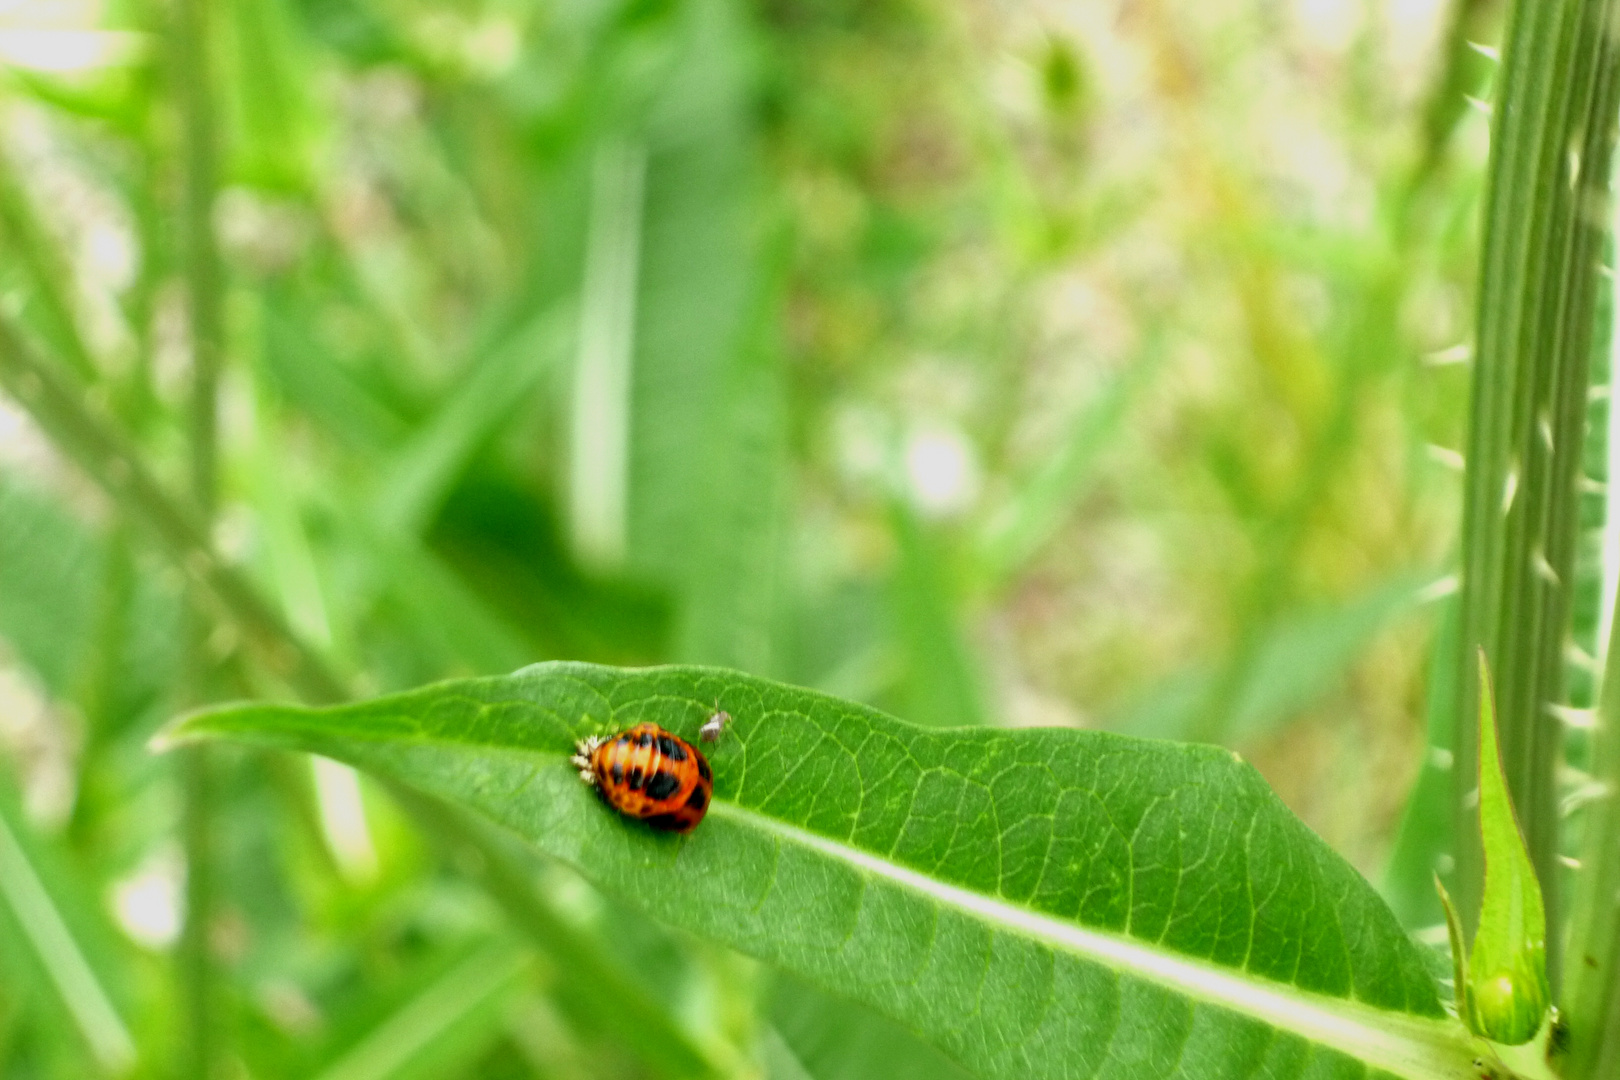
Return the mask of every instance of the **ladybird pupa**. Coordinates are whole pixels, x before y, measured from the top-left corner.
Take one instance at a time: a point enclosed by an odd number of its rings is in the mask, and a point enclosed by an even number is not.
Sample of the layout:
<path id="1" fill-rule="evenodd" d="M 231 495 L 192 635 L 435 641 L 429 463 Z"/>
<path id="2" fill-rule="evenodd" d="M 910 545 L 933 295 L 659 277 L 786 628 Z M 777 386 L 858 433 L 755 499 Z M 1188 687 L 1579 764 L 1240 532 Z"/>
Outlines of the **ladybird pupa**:
<path id="1" fill-rule="evenodd" d="M 700 750 L 654 723 L 641 723 L 610 737 L 591 736 L 580 741 L 571 760 L 586 783 L 597 791 L 604 801 L 624 816 L 639 820 L 657 830 L 688 833 L 698 825 L 706 813 L 712 793 L 712 771 Z"/>

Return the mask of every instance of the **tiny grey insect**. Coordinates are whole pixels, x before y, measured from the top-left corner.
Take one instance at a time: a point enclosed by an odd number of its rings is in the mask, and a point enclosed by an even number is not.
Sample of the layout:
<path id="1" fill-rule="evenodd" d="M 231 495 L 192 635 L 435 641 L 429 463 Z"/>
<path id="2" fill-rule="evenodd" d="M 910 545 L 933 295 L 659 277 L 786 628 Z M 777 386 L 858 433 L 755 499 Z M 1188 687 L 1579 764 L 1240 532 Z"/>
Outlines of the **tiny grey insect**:
<path id="1" fill-rule="evenodd" d="M 730 714 L 718 708 L 701 727 L 699 731 L 700 740 L 709 743 L 717 742 L 720 738 L 726 725 L 732 720 Z"/>

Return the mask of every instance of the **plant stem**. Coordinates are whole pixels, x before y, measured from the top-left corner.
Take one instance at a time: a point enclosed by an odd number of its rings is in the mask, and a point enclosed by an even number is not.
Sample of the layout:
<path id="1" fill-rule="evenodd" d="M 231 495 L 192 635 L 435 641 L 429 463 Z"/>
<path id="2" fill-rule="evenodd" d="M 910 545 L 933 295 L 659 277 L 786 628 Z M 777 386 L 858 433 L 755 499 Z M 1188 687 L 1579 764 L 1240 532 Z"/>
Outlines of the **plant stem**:
<path id="1" fill-rule="evenodd" d="M 1576 877 L 1567 949 L 1568 971 L 1564 1014 L 1570 1032 L 1570 1055 L 1564 1074 L 1571 1080 L 1612 1076 L 1620 1072 L 1620 852 L 1615 849 L 1620 832 L 1620 680 L 1620 638 L 1611 632 L 1601 691 L 1597 725 L 1592 742 L 1591 770 L 1598 797 L 1587 814 L 1580 857 L 1581 871 Z"/>
<path id="2" fill-rule="evenodd" d="M 1457 867 L 1455 890 L 1469 932 L 1477 918 L 1483 870 L 1474 786 L 1477 771 L 1477 679 L 1468 660 L 1483 646 L 1497 679 L 1502 754 L 1516 809 L 1546 898 L 1549 926 L 1559 927 L 1557 773 L 1562 735 L 1547 706 L 1563 703 L 1564 646 L 1568 625 L 1579 498 L 1576 482 L 1585 421 L 1592 327 L 1609 171 L 1620 92 L 1609 25 L 1611 0 L 1517 0 L 1510 15 L 1493 123 L 1464 508 L 1462 610 L 1454 767 Z M 1559 955 L 1550 951 L 1549 975 L 1557 986 Z"/>
<path id="3" fill-rule="evenodd" d="M 219 258 L 212 223 L 216 183 L 215 145 L 209 41 L 209 0 L 178 0 L 175 24 L 175 73 L 183 120 L 184 166 L 184 201 L 182 211 L 183 265 L 187 289 L 193 366 L 190 413 L 191 485 L 197 508 L 206 517 L 212 517 L 217 499 L 217 393 L 223 350 L 222 287 Z"/>
<path id="4" fill-rule="evenodd" d="M 168 554 L 200 591 L 217 616 L 236 630 L 270 674 L 292 686 L 304 700 L 314 703 L 336 702 L 348 696 L 343 684 L 319 653 L 297 637 L 248 580 L 213 551 L 203 521 L 190 504 L 177 501 L 165 492 L 124 435 L 108 419 L 92 410 L 77 391 L 24 339 L 4 316 L 0 316 L 0 381 L 47 432 L 54 444 L 75 461 L 117 506 L 150 528 Z"/>
<path id="5" fill-rule="evenodd" d="M 28 300 L 37 313 L 35 318 L 60 354 L 81 380 L 93 382 L 98 372 L 79 329 L 71 300 L 71 272 L 63 263 L 32 211 L 27 194 L 17 182 L 15 169 L 10 160 L 0 154 L 0 237 L 28 282 Z"/>
<path id="6" fill-rule="evenodd" d="M 209 527 L 218 505 L 217 400 L 223 345 L 220 264 L 212 224 L 216 176 L 208 0 L 179 0 L 175 8 L 173 73 L 182 115 L 184 184 L 181 223 L 192 363 L 189 435 L 191 498 L 205 528 Z M 212 1074 L 218 1021 L 213 965 L 208 937 L 214 906 L 214 764 L 206 747 L 189 748 L 179 760 L 184 799 L 183 837 L 186 856 L 186 916 L 179 955 L 180 973 L 188 1022 L 187 1074 L 205 1080 Z M 188 661 L 190 692 L 195 702 L 207 701 L 213 677 L 206 622 L 195 603 L 188 605 Z"/>

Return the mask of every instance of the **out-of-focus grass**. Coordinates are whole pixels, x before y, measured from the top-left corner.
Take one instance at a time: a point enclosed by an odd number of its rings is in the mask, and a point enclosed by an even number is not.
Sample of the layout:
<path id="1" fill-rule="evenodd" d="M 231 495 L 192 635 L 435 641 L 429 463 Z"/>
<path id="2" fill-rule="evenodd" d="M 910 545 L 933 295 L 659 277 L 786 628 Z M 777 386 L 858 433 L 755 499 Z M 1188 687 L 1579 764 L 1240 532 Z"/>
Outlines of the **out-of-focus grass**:
<path id="1" fill-rule="evenodd" d="M 1492 5 L 1359 4 L 968 3 L 657 0 L 540 6 L 239 0 L 213 7 L 210 76 L 188 82 L 165 4 L 7 9 L 0 32 L 0 315 L 70 381 L 92 415 L 124 431 L 172 494 L 188 490 L 187 392 L 193 337 L 183 285 L 181 95 L 200 91 L 219 125 L 223 330 L 216 543 L 349 686 L 370 692 L 549 658 L 723 663 L 861 698 L 923 723 L 1083 723 L 1226 741 L 1247 751 L 1305 819 L 1370 872 L 1388 852 L 1423 742 L 1423 683 L 1434 609 L 1418 595 L 1453 559 L 1465 366 L 1484 122 L 1463 100 L 1492 70 L 1465 40 L 1494 37 Z M 424 837 L 387 793 L 313 775 L 303 761 L 226 758 L 214 786 L 218 1064 L 260 1075 L 402 1075 L 455 1063 L 465 1076 L 636 1076 L 662 1064 L 602 1018 L 601 991 L 634 977 L 653 991 L 629 1009 L 648 1030 L 681 1032 L 698 1071 L 823 1077 L 928 1072 L 932 1056 L 865 1064 L 824 1037 L 840 1008 L 616 911 L 562 869 L 489 865 L 491 848 Z M 21 789 L 18 850 L 50 852 L 50 874 L 124 940 L 80 945 L 137 1047 L 138 1075 L 169 1074 L 182 1051 L 173 966 L 184 874 L 176 780 L 143 752 L 144 738 L 179 706 L 182 565 L 144 529 L 116 474 L 89 485 L 12 401 L 0 397 L 0 763 Z M 0 909 L 0 1077 L 82 1076 L 101 1045 Z M 227 694 L 292 694 L 257 645 L 205 610 L 203 641 Z"/>

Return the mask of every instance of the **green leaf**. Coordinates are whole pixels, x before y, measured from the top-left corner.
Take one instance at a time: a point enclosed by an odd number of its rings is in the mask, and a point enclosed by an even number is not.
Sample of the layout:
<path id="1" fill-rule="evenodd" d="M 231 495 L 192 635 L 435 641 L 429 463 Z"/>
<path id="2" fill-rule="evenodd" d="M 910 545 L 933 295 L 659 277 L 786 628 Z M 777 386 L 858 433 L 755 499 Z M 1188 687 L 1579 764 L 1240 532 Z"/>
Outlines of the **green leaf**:
<path id="1" fill-rule="evenodd" d="M 224 8 L 218 50 L 229 77 L 223 80 L 232 136 L 230 170 L 239 181 L 273 189 L 303 191 L 310 185 L 316 116 L 307 99 L 310 85 L 315 81 L 294 7 L 276 0 L 239 0 Z"/>
<path id="2" fill-rule="evenodd" d="M 637 955 L 638 965 L 633 973 L 612 959 L 598 935 L 570 922 L 546 891 L 535 887 L 537 858 L 506 833 L 405 788 L 394 787 L 395 797 L 428 832 L 467 864 L 476 867 L 479 881 L 547 961 L 566 975 L 556 990 L 563 1012 L 586 1032 L 598 1034 L 639 1057 L 644 1075 L 697 1077 L 714 1073 L 710 1052 L 681 1027 L 672 1014 L 674 1002 L 663 1000 L 645 984 L 645 955 Z"/>
<path id="3" fill-rule="evenodd" d="M 1540 886 L 1516 819 L 1498 749 L 1494 704 L 1489 669 L 1482 649 L 1479 655 L 1480 702 L 1479 721 L 1479 810 L 1485 866 L 1481 912 L 1468 967 L 1467 1016 L 1474 1031 L 1495 1042 L 1514 1046 L 1529 1041 L 1540 1028 L 1550 1001 L 1546 969 L 1546 922 Z"/>
<path id="4" fill-rule="evenodd" d="M 576 867 L 599 888 L 685 930 L 747 952 L 823 988 L 874 1006 L 982 1076 L 1144 1076 L 1172 1072 L 1193 1080 L 1264 1075 L 1361 1075 L 1360 1065 L 1412 1080 L 1472 1077 L 1467 1032 L 1445 1017 L 1421 955 L 1368 885 L 1283 807 L 1254 770 L 1226 751 L 1065 729 L 930 731 L 834 698 L 720 670 L 678 667 L 633 671 L 564 663 L 537 665 L 509 677 L 451 682 L 358 705 L 319 710 L 250 704 L 191 715 L 168 730 L 167 743 L 213 736 L 330 755 L 474 809 Z M 693 738 L 717 699 L 735 719 L 713 754 L 715 797 L 706 822 L 687 838 L 653 833 L 612 813 L 580 782 L 566 760 L 577 737 L 649 720 Z"/>
<path id="5" fill-rule="evenodd" d="M 675 599 L 674 658 L 775 671 L 772 637 L 786 496 L 786 387 L 776 338 L 787 260 L 761 241 L 757 223 L 764 212 L 759 149 L 753 130 L 752 29 L 734 4 L 699 3 L 682 6 L 667 28 L 677 61 L 649 99 L 653 104 L 646 119 L 646 153 L 626 448 L 625 569 L 669 588 Z"/>

